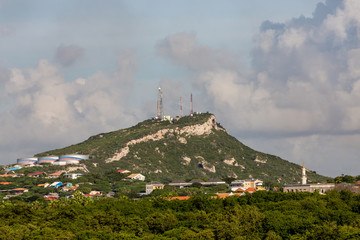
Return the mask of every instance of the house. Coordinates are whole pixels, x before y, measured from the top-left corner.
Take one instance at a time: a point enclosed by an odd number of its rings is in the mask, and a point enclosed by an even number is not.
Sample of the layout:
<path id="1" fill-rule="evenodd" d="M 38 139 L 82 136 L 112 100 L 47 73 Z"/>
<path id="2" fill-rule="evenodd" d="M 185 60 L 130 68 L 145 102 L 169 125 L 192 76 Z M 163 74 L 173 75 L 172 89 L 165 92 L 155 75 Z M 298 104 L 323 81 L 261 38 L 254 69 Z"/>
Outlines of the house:
<path id="1" fill-rule="evenodd" d="M 203 181 L 200 183 L 204 186 L 214 186 L 219 185 L 226 184 L 226 182 L 222 180 L 218 179 L 211 179 L 205 182 Z"/>
<path id="2" fill-rule="evenodd" d="M 23 188 L 15 188 L 17 189 L 13 189 L 9 192 L 11 192 L 11 194 L 18 195 L 25 193 L 29 191 L 29 189 Z"/>
<path id="3" fill-rule="evenodd" d="M 57 200 L 59 198 L 59 194 L 57 193 L 49 193 L 49 194 L 44 196 L 44 199 L 47 200 Z"/>
<path id="4" fill-rule="evenodd" d="M 229 196 L 231 194 L 229 193 L 216 193 L 215 199 L 216 198 L 218 198 L 223 199 Z"/>
<path id="5" fill-rule="evenodd" d="M 7 172 L 13 171 L 23 168 L 20 166 L 14 166 L 5 170 Z"/>
<path id="6" fill-rule="evenodd" d="M 335 184 L 331 183 L 326 183 L 324 184 L 290 184 L 284 185 L 283 190 L 283 192 L 313 192 L 317 191 L 321 194 L 323 194 L 331 190 L 335 189 Z"/>
<path id="7" fill-rule="evenodd" d="M 169 184 L 170 186 L 177 187 L 181 188 L 191 186 L 192 183 L 186 182 L 183 180 L 175 180 L 170 183 Z"/>
<path id="8" fill-rule="evenodd" d="M 256 188 L 253 187 L 249 188 L 248 188 L 244 191 L 250 194 L 254 193 L 255 191 L 256 193 Z"/>
<path id="9" fill-rule="evenodd" d="M 251 188 L 256 188 L 263 185 L 263 181 L 262 181 L 258 179 L 246 179 L 242 180 L 236 180 L 230 183 L 230 188 L 231 186 L 232 190 L 236 190 L 238 187 L 242 187 L 246 189 Z"/>
<path id="10" fill-rule="evenodd" d="M 131 173 L 131 171 L 124 169 L 120 170 L 118 170 L 118 173 L 124 174 Z"/>
<path id="11" fill-rule="evenodd" d="M 50 187 L 57 188 L 64 186 L 65 185 L 61 182 L 53 182 L 53 183 L 49 185 Z"/>
<path id="12" fill-rule="evenodd" d="M 104 194 L 100 191 L 92 191 L 88 194 L 83 194 L 84 197 L 96 197 L 101 196 Z"/>
<path id="13" fill-rule="evenodd" d="M 187 200 L 191 197 L 189 196 L 175 196 L 177 197 L 172 197 L 166 199 L 168 200 Z"/>
<path id="14" fill-rule="evenodd" d="M 151 182 L 147 184 L 146 185 L 146 194 L 149 194 L 156 189 L 162 189 L 164 188 L 164 184 L 162 184 L 158 182 Z"/>
<path id="15" fill-rule="evenodd" d="M 233 196 L 240 196 L 244 195 L 244 193 L 238 192 L 234 193 L 232 192 L 230 193 L 217 193 L 215 194 L 217 195 L 212 198 L 218 198 L 222 199 Z"/>
<path id="16" fill-rule="evenodd" d="M 100 196 L 104 194 L 100 191 L 97 191 L 93 190 L 88 194 L 91 195 L 96 196 Z"/>
<path id="17" fill-rule="evenodd" d="M 233 192 L 244 192 L 247 191 L 243 188 L 238 188 Z"/>
<path id="18" fill-rule="evenodd" d="M 67 178 L 74 179 L 78 179 L 76 178 L 80 177 L 84 175 L 81 173 L 67 173 L 69 174 L 65 174 L 63 175 Z"/>
<path id="19" fill-rule="evenodd" d="M 189 182 L 186 182 L 182 180 L 174 180 L 173 182 L 169 183 L 170 186 L 182 188 L 185 187 L 189 187 L 194 183 L 199 183 L 205 187 L 207 187 L 219 185 L 226 184 L 226 182 L 222 180 L 218 179 L 211 179 L 208 181 L 204 181 L 200 179 L 194 179 Z"/>
<path id="20" fill-rule="evenodd" d="M 45 174 L 45 172 L 34 172 L 36 173 L 30 173 L 26 175 L 29 177 L 39 177 Z"/>
<path id="21" fill-rule="evenodd" d="M 125 178 L 127 180 L 138 180 L 143 181 L 145 180 L 145 176 L 139 173 L 135 173 L 133 174 L 132 174 Z"/>
<path id="22" fill-rule="evenodd" d="M 60 177 L 63 172 L 54 172 L 56 173 L 49 174 L 48 177 L 49 178 L 56 178 Z"/>
<path id="23" fill-rule="evenodd" d="M 13 183 L 11 182 L 0 182 L 0 185 L 7 185 Z"/>
<path id="24" fill-rule="evenodd" d="M 15 177 L 18 175 L 14 174 L 4 174 L 0 175 L 0 177 Z"/>
<path id="25" fill-rule="evenodd" d="M 48 183 L 42 183 L 44 184 L 39 184 L 36 186 L 41 187 L 43 187 L 45 188 L 51 185 Z"/>
<path id="26" fill-rule="evenodd" d="M 61 190 L 66 192 L 67 191 L 71 191 L 72 190 L 73 191 L 77 189 L 77 187 L 72 185 L 72 183 L 66 183 L 65 187 L 64 185 L 63 188 Z"/>

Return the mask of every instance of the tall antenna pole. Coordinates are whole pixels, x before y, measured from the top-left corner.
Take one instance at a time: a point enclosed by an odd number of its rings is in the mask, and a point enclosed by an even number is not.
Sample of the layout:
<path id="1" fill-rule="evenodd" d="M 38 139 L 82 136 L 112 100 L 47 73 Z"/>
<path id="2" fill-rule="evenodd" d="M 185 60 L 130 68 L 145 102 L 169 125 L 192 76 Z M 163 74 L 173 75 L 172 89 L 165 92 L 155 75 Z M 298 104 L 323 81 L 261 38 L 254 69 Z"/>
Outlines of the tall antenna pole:
<path id="1" fill-rule="evenodd" d="M 160 87 L 158 89 L 158 94 L 157 109 L 157 118 L 161 120 L 162 120 L 163 116 L 163 108 L 162 95 L 162 91 Z"/>
<path id="2" fill-rule="evenodd" d="M 191 92 L 190 106 L 190 115 L 193 115 L 194 111 L 193 113 L 193 99 L 192 94 Z"/>
<path id="3" fill-rule="evenodd" d="M 180 116 L 181 118 L 183 114 L 182 109 L 182 97 L 180 97 Z"/>

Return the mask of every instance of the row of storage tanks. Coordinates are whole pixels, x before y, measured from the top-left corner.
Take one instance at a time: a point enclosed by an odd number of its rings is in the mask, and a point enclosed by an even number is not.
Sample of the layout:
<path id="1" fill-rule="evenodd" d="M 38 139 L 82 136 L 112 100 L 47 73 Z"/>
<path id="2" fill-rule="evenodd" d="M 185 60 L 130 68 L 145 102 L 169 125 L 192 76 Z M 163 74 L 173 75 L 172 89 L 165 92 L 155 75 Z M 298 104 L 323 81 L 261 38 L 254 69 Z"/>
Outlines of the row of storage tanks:
<path id="1" fill-rule="evenodd" d="M 17 159 L 17 164 L 23 166 L 40 164 L 49 163 L 55 165 L 80 164 L 78 163 L 82 160 L 87 160 L 89 159 L 89 155 L 74 154 L 69 154 L 67 155 L 55 156 L 35 157 L 23 158 Z"/>

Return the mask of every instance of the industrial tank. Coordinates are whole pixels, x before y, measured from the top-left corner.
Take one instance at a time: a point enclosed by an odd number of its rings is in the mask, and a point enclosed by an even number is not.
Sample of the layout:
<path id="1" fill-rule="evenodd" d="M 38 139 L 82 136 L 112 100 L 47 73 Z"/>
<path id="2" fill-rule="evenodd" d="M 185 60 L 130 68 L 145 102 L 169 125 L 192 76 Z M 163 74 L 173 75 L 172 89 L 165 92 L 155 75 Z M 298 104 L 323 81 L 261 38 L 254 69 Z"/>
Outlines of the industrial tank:
<path id="1" fill-rule="evenodd" d="M 67 154 L 69 155 L 64 155 L 60 156 L 59 161 L 60 162 L 66 162 L 66 164 L 80 164 L 78 163 L 82 160 L 87 160 L 89 159 L 89 155 L 73 154 Z"/>
<path id="2" fill-rule="evenodd" d="M 17 159 L 17 164 L 23 166 L 29 165 L 33 165 L 37 164 L 38 160 L 38 158 L 36 157 L 29 157 L 27 158 L 21 158 Z"/>
<path id="3" fill-rule="evenodd" d="M 42 164 L 47 163 L 53 164 L 55 161 L 59 160 L 59 157 L 57 156 L 46 156 L 44 157 L 40 157 L 38 160 L 38 164 Z"/>

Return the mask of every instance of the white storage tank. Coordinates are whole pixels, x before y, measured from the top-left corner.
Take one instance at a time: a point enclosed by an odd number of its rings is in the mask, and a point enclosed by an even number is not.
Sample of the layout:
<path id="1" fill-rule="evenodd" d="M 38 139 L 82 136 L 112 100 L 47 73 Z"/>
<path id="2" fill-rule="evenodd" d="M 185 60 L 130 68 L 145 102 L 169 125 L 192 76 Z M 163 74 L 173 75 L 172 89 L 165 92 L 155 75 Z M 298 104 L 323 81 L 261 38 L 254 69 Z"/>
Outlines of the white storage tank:
<path id="1" fill-rule="evenodd" d="M 66 162 L 64 161 L 56 161 L 52 164 L 54 165 L 58 165 L 62 166 L 66 165 Z"/>
<path id="2" fill-rule="evenodd" d="M 23 166 L 33 165 L 37 164 L 38 160 L 38 158 L 36 157 L 30 157 L 26 158 L 21 158 L 17 159 L 17 164 Z"/>
<path id="3" fill-rule="evenodd" d="M 89 155 L 73 154 L 67 154 L 69 155 L 64 155 L 60 156 L 59 161 L 62 162 L 66 162 L 66 164 L 80 164 L 78 163 L 82 160 L 87 160 L 89 159 Z"/>
<path id="4" fill-rule="evenodd" d="M 57 156 L 46 156 L 44 157 L 40 157 L 38 160 L 38 164 L 42 164 L 47 163 L 53 164 L 55 161 L 59 160 L 59 157 Z"/>

